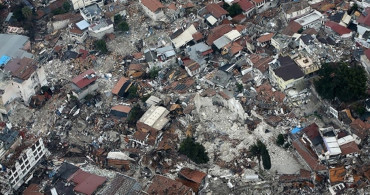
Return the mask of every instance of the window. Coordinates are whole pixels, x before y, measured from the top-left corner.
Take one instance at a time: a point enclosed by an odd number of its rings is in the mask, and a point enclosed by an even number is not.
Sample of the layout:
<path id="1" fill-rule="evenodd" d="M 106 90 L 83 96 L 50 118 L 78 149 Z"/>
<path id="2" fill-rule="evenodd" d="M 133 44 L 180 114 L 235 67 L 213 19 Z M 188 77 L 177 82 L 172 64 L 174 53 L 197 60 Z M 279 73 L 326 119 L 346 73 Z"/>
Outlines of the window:
<path id="1" fill-rule="evenodd" d="M 26 165 L 22 165 L 21 168 L 23 170 L 25 166 Z"/>
<path id="2" fill-rule="evenodd" d="M 31 169 L 30 168 L 30 165 L 27 165 L 27 170 Z"/>
<path id="3" fill-rule="evenodd" d="M 36 143 L 37 147 L 38 146 L 40 145 L 40 141 L 38 140 Z"/>

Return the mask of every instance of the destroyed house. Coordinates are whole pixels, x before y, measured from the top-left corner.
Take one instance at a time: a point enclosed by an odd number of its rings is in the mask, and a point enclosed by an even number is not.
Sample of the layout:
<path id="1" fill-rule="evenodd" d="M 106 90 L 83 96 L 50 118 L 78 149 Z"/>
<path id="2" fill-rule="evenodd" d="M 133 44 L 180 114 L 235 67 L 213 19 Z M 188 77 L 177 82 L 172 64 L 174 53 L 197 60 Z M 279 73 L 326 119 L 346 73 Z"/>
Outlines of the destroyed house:
<path id="1" fill-rule="evenodd" d="M 191 195 L 194 193 L 192 189 L 191 188 L 184 185 L 180 182 L 175 180 L 173 180 L 167 177 L 159 175 L 155 175 L 152 180 L 152 182 L 149 187 L 147 191 L 147 194 L 151 195 L 166 194 L 173 195 L 171 194 L 182 195 Z"/>
<path id="2" fill-rule="evenodd" d="M 142 188 L 141 184 L 134 179 L 134 178 L 121 174 L 117 173 L 111 182 L 108 184 L 100 191 L 96 194 L 109 195 L 121 195 L 142 194 L 141 188 Z"/>
<path id="3" fill-rule="evenodd" d="M 2 159 L 4 154 L 14 145 L 19 138 L 19 133 L 16 131 L 10 129 L 6 127 L 5 127 L 0 134 L 0 159 Z"/>
<path id="4" fill-rule="evenodd" d="M 297 153 L 304 161 L 311 170 L 312 171 L 318 172 L 325 171 L 326 169 L 326 167 L 324 165 L 320 164 L 318 158 L 311 148 L 298 139 L 298 140 L 293 141 L 292 144 L 295 149 Z"/>
<path id="5" fill-rule="evenodd" d="M 4 67 L 5 72 L 9 72 L 13 77 L 11 83 L 7 86 L 2 95 L 2 104 L 5 105 L 10 102 L 16 98 L 21 98 L 28 105 L 31 96 L 35 94 L 38 89 L 47 84 L 45 72 L 43 67 L 38 68 L 36 61 L 30 58 L 16 58 L 7 63 Z"/>
<path id="6" fill-rule="evenodd" d="M 205 180 L 207 174 L 203 172 L 196 170 L 195 170 L 188 168 L 182 168 L 178 174 L 178 178 L 177 181 L 179 181 L 186 186 L 190 187 L 196 193 L 198 193 L 202 188 L 205 184 L 206 181 Z"/>
<path id="7" fill-rule="evenodd" d="M 128 78 L 122 77 L 121 77 L 119 81 L 117 83 L 112 90 L 112 92 L 113 94 L 118 96 L 120 97 L 124 97 L 126 96 L 129 89 L 132 85 L 133 84 Z"/>
<path id="8" fill-rule="evenodd" d="M 75 184 L 74 191 L 80 193 L 88 195 L 94 194 L 94 193 L 101 185 L 105 183 L 106 179 L 107 178 L 103 177 L 93 174 L 86 172 L 80 169 L 77 170 L 77 171 L 70 176 L 67 180 L 68 182 L 72 182 Z"/>
<path id="9" fill-rule="evenodd" d="M 95 82 L 98 78 L 98 77 L 94 71 L 95 70 L 90 69 L 79 75 L 73 79 L 72 80 L 72 89 L 73 95 L 79 99 L 83 99 L 86 95 L 96 92 L 94 91 L 98 88 L 98 84 L 99 83 Z"/>
<path id="10" fill-rule="evenodd" d="M 122 105 L 118 105 L 113 107 L 112 106 L 111 113 L 110 111 L 111 115 L 112 115 L 119 118 L 127 118 L 131 110 L 131 107 Z"/>

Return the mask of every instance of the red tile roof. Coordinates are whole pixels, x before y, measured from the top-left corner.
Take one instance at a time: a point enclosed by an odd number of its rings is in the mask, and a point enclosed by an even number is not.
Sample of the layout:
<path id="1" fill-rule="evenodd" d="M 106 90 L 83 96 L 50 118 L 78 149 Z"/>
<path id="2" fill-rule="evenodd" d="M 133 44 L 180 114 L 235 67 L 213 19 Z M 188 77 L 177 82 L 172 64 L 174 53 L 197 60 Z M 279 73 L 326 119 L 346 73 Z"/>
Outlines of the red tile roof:
<path id="1" fill-rule="evenodd" d="M 302 128 L 302 132 L 304 132 L 311 141 L 315 139 L 316 137 L 321 136 L 319 132 L 319 128 L 316 123 L 312 123 L 312 124 L 308 126 L 303 129 Z"/>
<path id="2" fill-rule="evenodd" d="M 203 33 L 197 32 L 192 35 L 192 36 L 195 41 L 198 41 L 204 38 L 202 34 Z"/>
<path id="3" fill-rule="evenodd" d="M 247 11 L 253 8 L 254 7 L 255 7 L 253 3 L 251 1 L 245 0 L 240 0 L 238 3 L 241 8 L 243 11 Z"/>
<path id="4" fill-rule="evenodd" d="M 256 40 L 261 43 L 268 41 L 272 40 L 271 39 L 274 35 L 274 33 L 268 33 L 270 34 L 266 34 L 261 36 Z"/>
<path id="5" fill-rule="evenodd" d="M 359 153 L 360 151 L 360 149 L 359 149 L 357 144 L 353 141 L 351 142 L 350 142 L 340 146 L 341 152 L 342 150 L 342 155 L 345 155 L 353 153 Z"/>
<path id="6" fill-rule="evenodd" d="M 332 29 L 332 30 L 340 35 L 348 34 L 351 33 L 351 30 L 335 22 L 331 21 L 327 21 L 325 24 L 325 26 L 326 26 Z"/>
<path id="7" fill-rule="evenodd" d="M 366 15 L 367 16 L 362 15 L 358 18 L 357 22 L 360 24 L 367 26 L 370 26 L 370 9 L 368 6 L 368 9 L 367 7 L 365 11 Z"/>
<path id="8" fill-rule="evenodd" d="M 202 181 L 205 177 L 207 174 L 203 172 L 196 170 L 195 170 L 188 168 L 184 168 L 180 170 L 179 175 L 181 175 L 181 176 L 186 178 L 187 179 L 197 183 L 202 183 Z"/>
<path id="9" fill-rule="evenodd" d="M 73 79 L 72 80 L 72 81 L 75 85 L 81 89 L 87 86 L 97 80 L 98 77 L 97 77 L 95 73 L 94 70 L 90 69 L 79 75 Z M 94 77 L 90 76 L 92 75 L 95 75 Z"/>
<path id="10" fill-rule="evenodd" d="M 228 12 L 219 5 L 217 4 L 211 3 L 206 6 L 206 10 L 212 15 L 216 18 L 219 18 L 224 15 L 228 14 Z"/>
<path id="11" fill-rule="evenodd" d="M 292 142 L 293 146 L 297 151 L 303 159 L 313 171 L 318 171 L 327 169 L 326 168 L 326 167 L 318 163 L 318 162 L 317 158 L 311 155 L 303 145 L 302 141 L 296 140 Z"/>
<path id="12" fill-rule="evenodd" d="M 89 195 L 93 194 L 99 186 L 103 184 L 106 180 L 106 178 L 85 172 L 80 169 L 74 173 L 68 180 L 68 181 L 72 181 L 77 184 L 75 188 L 73 189 L 77 192 L 78 192 Z"/>
<path id="13" fill-rule="evenodd" d="M 39 186 L 36 184 L 31 184 L 23 191 L 23 195 L 44 195 L 44 194 L 40 192 Z"/>
<path id="14" fill-rule="evenodd" d="M 369 61 L 370 59 L 370 49 L 366 49 L 364 52 L 364 53 L 368 59 Z"/>
<path id="15" fill-rule="evenodd" d="M 163 4 L 160 1 L 156 0 L 141 0 L 141 3 L 146 7 L 153 12 L 156 12 L 158 9 L 163 8 L 164 8 Z"/>
<path id="16" fill-rule="evenodd" d="M 171 4 L 167 6 L 167 8 L 172 10 L 176 10 L 177 8 L 175 4 L 175 3 L 172 2 Z"/>
<path id="17" fill-rule="evenodd" d="M 182 184 L 182 183 L 171 179 L 160 175 L 156 175 L 152 180 L 152 182 L 147 192 L 148 194 L 153 195 L 165 194 L 172 195 L 191 195 L 192 193 L 192 189 Z"/>
<path id="18" fill-rule="evenodd" d="M 117 95 L 121 89 L 124 84 L 128 81 L 129 81 L 129 79 L 124 77 L 121 77 L 120 79 L 114 87 L 113 86 L 112 93 L 116 95 Z"/>
<path id="19" fill-rule="evenodd" d="M 117 105 L 113 107 L 112 106 L 112 110 L 114 110 L 125 113 L 129 113 L 131 109 L 131 107 L 122 105 Z"/>
<path id="20" fill-rule="evenodd" d="M 224 25 L 220 25 L 212 29 L 211 32 L 207 38 L 206 44 L 207 43 L 208 45 L 212 45 L 214 41 L 221 37 L 225 34 L 229 32 L 234 29 L 229 25 L 227 24 L 222 24 Z"/>
<path id="21" fill-rule="evenodd" d="M 298 32 L 302 27 L 300 24 L 294 21 L 290 21 L 288 25 L 282 32 L 282 34 L 289 35 L 287 36 L 292 36 L 293 34 Z"/>

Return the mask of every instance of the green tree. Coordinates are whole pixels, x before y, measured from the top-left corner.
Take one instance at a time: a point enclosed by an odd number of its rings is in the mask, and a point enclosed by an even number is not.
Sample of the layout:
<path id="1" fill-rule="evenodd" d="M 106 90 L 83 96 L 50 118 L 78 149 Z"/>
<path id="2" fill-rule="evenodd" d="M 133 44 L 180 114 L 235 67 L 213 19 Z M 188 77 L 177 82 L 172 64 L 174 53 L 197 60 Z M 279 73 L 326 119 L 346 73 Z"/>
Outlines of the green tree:
<path id="1" fill-rule="evenodd" d="M 283 134 L 279 134 L 277 138 L 276 143 L 278 146 L 283 146 L 283 145 L 285 141 Z"/>
<path id="2" fill-rule="evenodd" d="M 63 4 L 63 8 L 65 12 L 66 13 L 70 11 L 71 7 L 70 3 L 68 2 L 64 2 Z"/>
<path id="3" fill-rule="evenodd" d="M 136 85 L 132 85 L 128 90 L 128 92 L 127 90 L 128 94 L 127 98 L 130 99 L 137 98 L 138 96 L 137 92 L 138 88 Z"/>
<path id="4" fill-rule="evenodd" d="M 337 97 L 340 100 L 344 102 L 349 102 L 358 100 L 365 97 L 367 77 L 363 67 L 356 65 L 350 66 L 346 63 L 327 63 L 322 65 L 322 68 L 318 71 L 319 75 L 319 79 L 315 81 L 315 87 L 320 96 L 326 99 L 332 100 Z"/>
<path id="5" fill-rule="evenodd" d="M 137 105 L 133 107 L 130 112 L 127 118 L 127 120 L 128 124 L 133 125 L 135 125 L 137 121 L 141 118 L 144 113 L 144 112 L 139 105 Z"/>
<path id="6" fill-rule="evenodd" d="M 29 7 L 25 6 L 24 6 L 21 11 L 23 16 L 25 16 L 23 17 L 29 20 L 31 19 L 32 15 L 32 11 Z"/>
<path id="7" fill-rule="evenodd" d="M 22 8 L 25 6 L 21 5 L 16 5 L 13 9 L 13 17 L 19 22 L 21 22 L 25 20 L 25 18 L 23 14 L 22 13 Z"/>
<path id="8" fill-rule="evenodd" d="M 107 50 L 106 42 L 103 40 L 96 40 L 94 43 L 95 49 L 99 50 L 100 52 L 104 54 L 108 53 L 108 48 Z"/>
<path id="9" fill-rule="evenodd" d="M 187 137 L 180 145 L 179 153 L 185 155 L 193 161 L 198 164 L 206 163 L 210 160 L 209 159 L 207 152 L 205 150 L 204 146 L 199 143 L 195 142 L 193 138 L 189 137 Z"/>
<path id="10" fill-rule="evenodd" d="M 259 165 L 260 168 L 261 157 L 263 150 L 266 150 L 266 148 L 265 144 L 264 144 L 258 139 L 256 143 L 250 146 L 249 151 L 251 153 L 251 157 L 256 158 L 257 158 Z"/>
<path id="11" fill-rule="evenodd" d="M 242 92 L 243 90 L 243 85 L 239 83 L 236 83 L 237 90 L 238 92 Z"/>
<path id="12" fill-rule="evenodd" d="M 152 68 L 149 72 L 149 77 L 150 79 L 154 79 L 157 78 L 160 70 L 158 67 L 156 67 Z"/>
<path id="13" fill-rule="evenodd" d="M 115 25 L 118 25 L 123 19 L 124 18 L 120 15 L 115 15 L 114 17 L 114 21 Z"/>
<path id="14" fill-rule="evenodd" d="M 265 170 L 267 170 L 271 169 L 271 161 L 269 153 L 267 149 L 265 148 L 266 149 L 262 150 L 261 157 L 262 155 L 263 166 Z"/>
<path id="15" fill-rule="evenodd" d="M 7 8 L 6 7 L 6 6 L 0 3 L 0 10 Z"/>
<path id="16" fill-rule="evenodd" d="M 227 12 L 228 11 L 230 16 L 233 17 L 242 13 L 242 9 L 241 9 L 240 5 L 235 3 L 236 4 L 234 4 L 227 8 Z"/>
<path id="17" fill-rule="evenodd" d="M 119 23 L 117 27 L 118 29 L 119 30 L 124 32 L 129 30 L 129 26 L 127 22 L 123 21 Z"/>

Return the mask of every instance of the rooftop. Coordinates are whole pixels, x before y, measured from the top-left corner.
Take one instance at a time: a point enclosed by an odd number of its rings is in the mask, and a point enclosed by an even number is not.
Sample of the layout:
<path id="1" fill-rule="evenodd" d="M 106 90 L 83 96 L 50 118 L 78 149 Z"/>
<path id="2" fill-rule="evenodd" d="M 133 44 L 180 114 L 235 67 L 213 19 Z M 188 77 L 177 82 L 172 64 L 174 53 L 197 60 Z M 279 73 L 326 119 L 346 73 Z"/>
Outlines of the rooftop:
<path id="1" fill-rule="evenodd" d="M 90 69 L 79 75 L 73 79 L 72 80 L 72 81 L 77 87 L 81 89 L 87 86 L 97 80 L 98 77 L 97 76 L 94 71 L 95 70 Z"/>
<path id="2" fill-rule="evenodd" d="M 30 46 L 28 45 L 29 41 L 29 38 L 23 35 L 5 34 L 0 34 L 1 45 L 0 46 L 0 56 L 4 56 L 4 55 L 8 56 L 12 58 L 24 58 L 22 57 L 32 58 L 33 56 L 32 54 L 26 51 L 27 50 L 28 50 Z"/>
<path id="3" fill-rule="evenodd" d="M 158 9 L 163 8 L 164 8 L 163 4 L 160 1 L 156 0 L 141 0 L 141 3 L 146 7 L 153 12 L 156 12 Z"/>
<path id="4" fill-rule="evenodd" d="M 317 20 L 322 19 L 323 19 L 324 16 L 319 12 L 315 10 L 313 12 L 309 13 L 309 14 L 299 18 L 295 20 L 294 21 L 298 23 L 302 26 L 305 26 Z"/>
<path id="5" fill-rule="evenodd" d="M 212 4 L 208 4 L 205 9 L 213 16 L 218 19 L 222 16 L 228 14 L 228 12 L 219 5 L 215 3 L 210 3 Z"/>
<path id="6" fill-rule="evenodd" d="M 151 195 L 166 194 L 175 194 L 188 195 L 192 195 L 192 189 L 175 180 L 170 179 L 170 178 L 159 175 L 155 175 L 147 191 L 147 193 Z"/>
<path id="7" fill-rule="evenodd" d="M 146 111 L 139 121 L 145 124 L 158 130 L 161 130 L 169 121 L 170 120 L 165 117 L 169 114 L 169 112 L 166 108 L 159 106 L 151 106 L 148 111 Z"/>

